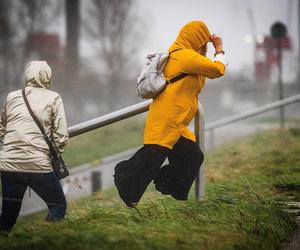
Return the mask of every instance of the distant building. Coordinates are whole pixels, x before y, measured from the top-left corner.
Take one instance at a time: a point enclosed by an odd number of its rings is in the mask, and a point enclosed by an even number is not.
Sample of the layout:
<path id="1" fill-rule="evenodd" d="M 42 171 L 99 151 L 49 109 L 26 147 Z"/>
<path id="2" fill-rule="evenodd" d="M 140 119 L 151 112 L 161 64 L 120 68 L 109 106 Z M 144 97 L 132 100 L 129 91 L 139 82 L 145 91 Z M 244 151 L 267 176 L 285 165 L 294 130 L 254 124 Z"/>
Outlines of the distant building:
<path id="1" fill-rule="evenodd" d="M 264 36 L 262 41 L 257 41 L 255 47 L 255 78 L 257 81 L 264 82 L 269 82 L 272 78 L 272 74 L 274 66 L 275 67 L 277 67 L 277 47 L 275 39 L 269 36 Z M 291 40 L 289 36 L 287 36 L 282 39 L 281 40 L 281 46 L 283 50 L 284 51 L 291 50 L 292 48 Z"/>
<path id="2" fill-rule="evenodd" d="M 35 60 L 39 59 L 42 60 L 46 60 L 49 64 L 50 65 L 56 69 L 60 69 L 60 67 L 64 58 L 64 50 L 61 46 L 58 34 L 54 33 L 50 33 L 40 32 L 39 33 L 35 33 L 30 36 L 28 40 L 28 47 L 29 51 L 31 51 L 29 58 Z"/>

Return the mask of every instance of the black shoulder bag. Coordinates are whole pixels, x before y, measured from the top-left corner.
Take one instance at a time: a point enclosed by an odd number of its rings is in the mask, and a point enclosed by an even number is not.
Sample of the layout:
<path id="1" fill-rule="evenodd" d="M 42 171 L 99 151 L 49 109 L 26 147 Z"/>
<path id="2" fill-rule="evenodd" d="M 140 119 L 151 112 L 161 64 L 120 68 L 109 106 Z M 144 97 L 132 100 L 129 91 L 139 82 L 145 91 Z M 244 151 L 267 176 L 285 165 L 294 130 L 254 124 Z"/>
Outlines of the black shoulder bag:
<path id="1" fill-rule="evenodd" d="M 53 145 L 50 140 L 46 134 L 44 129 L 40 123 L 37 119 L 32 110 L 29 104 L 25 93 L 25 89 L 23 89 L 22 92 L 23 97 L 28 110 L 31 116 L 36 124 L 39 128 L 45 140 L 49 147 L 51 158 L 51 163 L 54 171 L 58 179 L 62 179 L 68 176 L 69 174 L 68 168 L 65 163 L 61 155 L 58 154 L 54 148 Z"/>

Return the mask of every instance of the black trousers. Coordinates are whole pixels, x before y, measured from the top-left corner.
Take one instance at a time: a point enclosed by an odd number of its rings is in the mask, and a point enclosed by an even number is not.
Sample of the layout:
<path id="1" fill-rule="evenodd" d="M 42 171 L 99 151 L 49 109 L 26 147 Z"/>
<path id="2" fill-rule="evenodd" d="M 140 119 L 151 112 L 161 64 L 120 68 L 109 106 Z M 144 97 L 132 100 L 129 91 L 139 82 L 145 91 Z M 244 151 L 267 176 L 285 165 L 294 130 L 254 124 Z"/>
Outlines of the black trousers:
<path id="1" fill-rule="evenodd" d="M 115 168 L 114 180 L 120 196 L 123 201 L 128 205 L 139 201 L 149 184 L 153 180 L 157 190 L 164 194 L 171 194 L 175 199 L 182 200 L 186 200 L 190 189 L 195 178 L 204 159 L 204 155 L 196 143 L 188 139 L 181 137 L 171 150 L 162 146 L 154 144 L 146 144 L 141 148 L 128 160 L 123 161 L 117 164 Z M 168 156 L 169 164 L 162 167 L 161 166 Z"/>
<path id="2" fill-rule="evenodd" d="M 45 202 L 49 208 L 48 213 L 46 220 L 51 221 L 55 221 L 64 218 L 66 211 L 67 206 L 65 197 L 60 183 L 54 172 L 46 173 L 28 173 L 6 172 L 1 172 L 2 198 L 2 210 L 0 218 L 0 231 L 8 231 L 15 225 L 21 206 L 24 194 L 27 188 L 28 187 L 32 188 Z"/>

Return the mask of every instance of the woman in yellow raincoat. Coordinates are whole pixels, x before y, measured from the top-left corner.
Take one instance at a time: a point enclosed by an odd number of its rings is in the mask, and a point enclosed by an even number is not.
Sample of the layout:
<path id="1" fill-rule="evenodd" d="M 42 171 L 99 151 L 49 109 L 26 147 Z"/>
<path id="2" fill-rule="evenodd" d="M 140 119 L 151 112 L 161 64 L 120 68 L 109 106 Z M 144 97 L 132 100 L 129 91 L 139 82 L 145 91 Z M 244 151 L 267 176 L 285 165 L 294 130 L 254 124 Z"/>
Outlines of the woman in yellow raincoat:
<path id="1" fill-rule="evenodd" d="M 150 182 L 154 180 L 155 186 L 157 190 L 164 194 L 169 194 L 179 200 L 186 200 L 191 186 L 204 159 L 203 154 L 195 141 L 195 135 L 187 128 L 196 113 L 198 104 L 198 95 L 204 86 L 206 77 L 211 78 L 221 77 L 224 73 L 227 65 L 227 60 L 223 50 L 222 39 L 215 35 L 211 35 L 204 23 L 200 21 L 192 21 L 184 26 L 179 33 L 178 37 L 169 50 L 170 56 L 168 61 L 164 69 L 164 75 L 167 81 L 183 73 L 187 73 L 187 76 L 167 86 L 159 95 L 155 97 L 150 107 L 147 118 L 144 133 L 144 146 L 140 149 L 128 160 L 118 163 L 115 169 L 114 180 L 120 196 L 125 203 L 130 207 L 135 206 L 142 196 Z M 214 61 L 206 57 L 207 42 L 212 42 L 215 48 Z M 169 165 L 161 166 L 168 156 Z"/>

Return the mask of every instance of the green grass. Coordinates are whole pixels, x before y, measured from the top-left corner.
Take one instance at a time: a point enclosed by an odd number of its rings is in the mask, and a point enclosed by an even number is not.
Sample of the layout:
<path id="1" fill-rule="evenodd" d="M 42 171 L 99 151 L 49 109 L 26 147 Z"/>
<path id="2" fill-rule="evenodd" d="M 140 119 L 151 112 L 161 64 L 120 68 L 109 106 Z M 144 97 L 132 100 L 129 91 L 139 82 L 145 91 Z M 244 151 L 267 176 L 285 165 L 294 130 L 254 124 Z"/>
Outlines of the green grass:
<path id="1" fill-rule="evenodd" d="M 279 249 L 280 243 L 288 237 L 295 227 L 294 219 L 291 214 L 284 212 L 281 202 L 292 199 L 300 202 L 300 129 L 291 129 L 286 131 L 275 130 L 249 137 L 224 146 L 206 158 L 206 199 L 202 202 L 196 202 L 192 191 L 187 202 L 179 202 L 168 196 L 163 196 L 155 191 L 151 185 L 139 205 L 138 210 L 127 209 L 117 197 L 115 189 L 98 193 L 91 198 L 86 198 L 77 202 L 71 202 L 66 219 L 62 222 L 51 224 L 39 220 L 46 214 L 42 214 L 20 220 L 9 236 L 0 238 L 0 248 L 5 249 L 124 249 L 132 250 L 137 249 L 186 249 L 190 250 L 207 249 L 216 250 L 220 249 L 251 250 L 264 249 L 268 250 Z"/>

